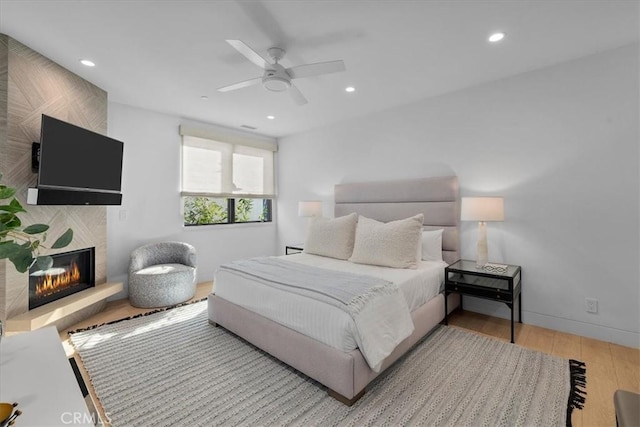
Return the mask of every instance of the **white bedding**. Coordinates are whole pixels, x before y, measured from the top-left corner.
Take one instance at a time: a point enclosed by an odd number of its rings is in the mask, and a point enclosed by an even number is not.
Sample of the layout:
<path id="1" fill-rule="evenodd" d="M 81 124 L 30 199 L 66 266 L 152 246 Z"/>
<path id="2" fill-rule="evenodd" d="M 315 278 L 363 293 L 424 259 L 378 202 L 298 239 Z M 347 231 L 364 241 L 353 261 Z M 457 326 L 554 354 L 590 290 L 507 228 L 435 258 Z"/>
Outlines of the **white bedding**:
<path id="1" fill-rule="evenodd" d="M 217 271 L 215 281 L 215 294 L 230 302 L 245 308 L 342 351 L 351 351 L 357 348 L 354 322 L 348 314 L 333 306 L 298 295 L 259 284 L 250 279 L 230 274 L 224 271 Z M 302 253 L 286 256 L 286 260 L 317 267 L 378 277 L 395 283 L 403 293 L 411 312 L 437 295 L 444 280 L 444 269 L 447 263 L 435 261 L 421 261 L 416 270 L 408 269 L 398 269 L 358 264 L 330 258 Z"/>

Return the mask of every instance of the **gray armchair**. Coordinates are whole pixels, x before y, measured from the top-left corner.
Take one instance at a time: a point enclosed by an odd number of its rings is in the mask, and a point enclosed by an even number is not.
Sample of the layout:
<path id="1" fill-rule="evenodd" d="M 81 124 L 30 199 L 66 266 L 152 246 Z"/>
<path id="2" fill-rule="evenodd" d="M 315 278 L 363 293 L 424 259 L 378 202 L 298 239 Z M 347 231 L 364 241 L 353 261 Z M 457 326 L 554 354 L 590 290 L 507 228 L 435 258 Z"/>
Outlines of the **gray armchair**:
<path id="1" fill-rule="evenodd" d="M 143 308 L 162 307 L 177 304 L 188 300 L 195 295 L 196 285 L 196 252 L 194 247 L 186 243 L 180 242 L 160 242 L 146 245 L 135 249 L 131 254 L 128 286 L 130 305 Z"/>

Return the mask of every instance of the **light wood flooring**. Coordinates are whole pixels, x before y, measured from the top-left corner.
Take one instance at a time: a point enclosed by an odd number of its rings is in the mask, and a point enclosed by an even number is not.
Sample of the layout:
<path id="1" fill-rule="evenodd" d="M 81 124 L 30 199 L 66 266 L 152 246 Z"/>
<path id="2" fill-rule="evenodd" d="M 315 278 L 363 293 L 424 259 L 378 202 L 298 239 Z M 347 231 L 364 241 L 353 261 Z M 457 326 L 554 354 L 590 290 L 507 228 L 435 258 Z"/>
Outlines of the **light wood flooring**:
<path id="1" fill-rule="evenodd" d="M 574 411 L 572 419 L 574 426 L 616 426 L 613 402 L 613 394 L 616 389 L 623 389 L 640 393 L 640 350 L 525 324 L 516 324 L 516 344 L 521 346 L 557 356 L 576 359 L 585 362 L 587 367 L 587 400 L 583 410 Z M 510 340 L 510 321 L 467 311 L 460 311 L 451 315 L 449 319 L 450 325 L 506 341 Z M 132 307 L 126 299 L 107 303 L 105 310 L 84 321 L 72 326 L 70 330 L 108 322 L 146 312 L 151 310 Z M 212 290 L 212 281 L 198 284 L 194 301 L 203 298 Z M 61 332 L 60 336 L 69 358 L 76 353 L 69 342 L 67 332 Z M 97 401 L 87 375 L 82 368 L 87 385 L 95 401 Z M 80 360 L 76 358 L 81 366 Z"/>

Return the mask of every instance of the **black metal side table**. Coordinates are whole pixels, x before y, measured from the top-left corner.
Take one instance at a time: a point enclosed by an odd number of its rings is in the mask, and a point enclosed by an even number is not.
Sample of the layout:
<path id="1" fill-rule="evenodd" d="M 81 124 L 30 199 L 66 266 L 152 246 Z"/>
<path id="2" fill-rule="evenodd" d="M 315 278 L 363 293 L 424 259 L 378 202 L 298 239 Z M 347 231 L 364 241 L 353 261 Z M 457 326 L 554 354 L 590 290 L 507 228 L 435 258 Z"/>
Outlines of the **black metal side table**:
<path id="1" fill-rule="evenodd" d="M 504 272 L 477 267 L 475 261 L 467 260 L 460 260 L 445 268 L 445 316 L 444 323 L 448 325 L 448 317 L 447 296 L 452 293 L 457 293 L 461 295 L 461 308 L 462 306 L 462 296 L 466 295 L 505 303 L 511 309 L 511 343 L 514 343 L 514 305 L 517 298 L 518 302 L 518 321 L 522 323 L 521 285 L 522 279 L 521 267 L 516 265 L 508 265 Z"/>
<path id="2" fill-rule="evenodd" d="M 295 244 L 293 245 L 286 245 L 285 248 L 285 255 L 289 255 L 299 253 L 303 251 L 304 249 L 303 244 Z"/>

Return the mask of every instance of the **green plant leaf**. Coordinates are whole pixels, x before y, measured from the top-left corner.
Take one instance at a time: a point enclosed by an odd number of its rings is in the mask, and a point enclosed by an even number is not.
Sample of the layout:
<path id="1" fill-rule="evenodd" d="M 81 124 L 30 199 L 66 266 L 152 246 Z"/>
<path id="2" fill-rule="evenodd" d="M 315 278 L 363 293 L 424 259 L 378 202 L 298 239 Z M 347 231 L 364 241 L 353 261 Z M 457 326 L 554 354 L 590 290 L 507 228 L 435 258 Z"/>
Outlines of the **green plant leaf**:
<path id="1" fill-rule="evenodd" d="M 21 244 L 19 250 L 9 256 L 9 260 L 13 263 L 17 271 L 23 273 L 27 271 L 34 262 L 30 248 L 24 248 Z"/>
<path id="2" fill-rule="evenodd" d="M 34 234 L 39 234 L 44 232 L 48 230 L 49 229 L 49 225 L 43 224 L 33 224 L 29 226 L 24 228 L 22 232 L 33 235 Z"/>
<path id="3" fill-rule="evenodd" d="M 51 256 L 45 255 L 47 256 L 38 256 L 36 259 L 36 263 L 39 269 L 43 271 L 45 271 L 52 267 L 53 263 L 53 259 Z"/>
<path id="4" fill-rule="evenodd" d="M 15 209 L 19 209 L 19 212 L 27 212 L 16 198 L 13 198 L 9 204 L 9 206 L 13 207 Z"/>
<path id="5" fill-rule="evenodd" d="M 14 188 L 7 187 L 3 185 L 0 185 L 0 199 L 7 199 L 11 198 L 15 195 L 16 191 Z"/>
<path id="6" fill-rule="evenodd" d="M 20 212 L 26 212 L 22 206 L 18 206 L 10 204 L 8 205 L 0 205 L 0 210 L 13 214 Z M 12 199 L 15 200 L 17 199 Z"/>
<path id="7" fill-rule="evenodd" d="M 62 234 L 53 244 L 50 248 L 55 249 L 66 247 L 72 241 L 73 237 L 73 230 L 69 228 L 69 229 Z"/>
<path id="8" fill-rule="evenodd" d="M 3 216 L 8 218 L 6 219 L 0 219 L 5 225 L 8 229 L 12 229 L 12 230 L 16 229 L 22 225 L 21 221 L 17 216 L 8 214 L 8 215 Z"/>
<path id="9" fill-rule="evenodd" d="M 14 265 L 17 271 L 24 273 L 37 262 L 40 269 L 48 269 L 53 265 L 53 259 L 49 256 L 37 256 L 40 244 L 46 237 L 50 226 L 43 224 L 33 224 L 21 229 L 22 223 L 17 214 L 23 212 L 27 212 L 15 197 L 16 189 L 0 184 L 0 200 L 11 199 L 9 203 L 0 205 L 0 259 L 9 259 Z M 73 231 L 69 229 L 60 236 L 52 246 L 52 248 L 61 248 L 67 246 L 73 238 Z M 30 237 L 35 235 L 43 235 L 39 238 Z M 0 181 L 3 176 L 0 172 Z"/>
<path id="10" fill-rule="evenodd" d="M 20 245 L 17 244 L 11 241 L 7 241 L 9 242 L 4 242 L 0 243 L 0 259 L 4 259 L 8 258 L 14 253 L 21 250 Z"/>

